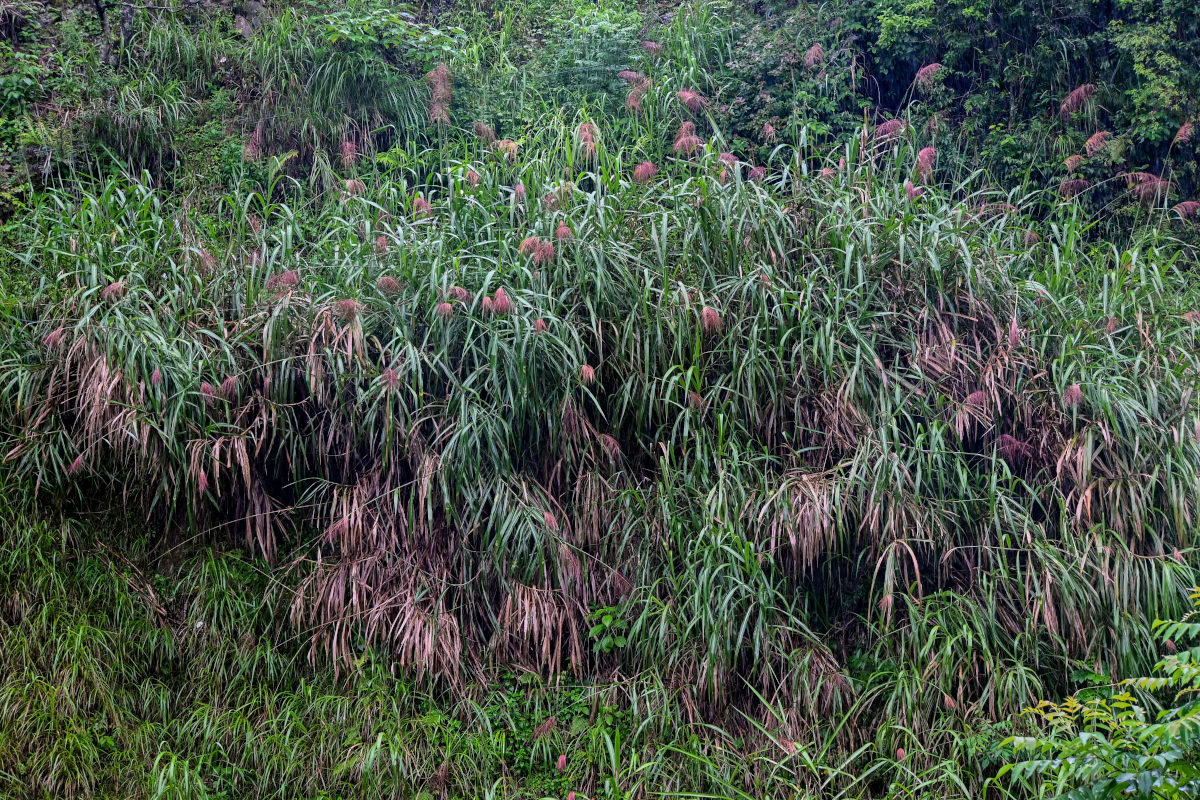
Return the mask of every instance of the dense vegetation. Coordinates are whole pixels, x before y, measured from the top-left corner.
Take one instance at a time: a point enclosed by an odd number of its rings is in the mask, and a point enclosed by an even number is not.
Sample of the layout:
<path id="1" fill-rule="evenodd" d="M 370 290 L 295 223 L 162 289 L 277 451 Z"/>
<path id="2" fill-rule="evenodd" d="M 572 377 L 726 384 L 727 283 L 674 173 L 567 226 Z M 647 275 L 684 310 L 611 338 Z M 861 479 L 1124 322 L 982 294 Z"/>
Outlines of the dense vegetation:
<path id="1" fill-rule="evenodd" d="M 1196 796 L 1200 736 L 1197 520 L 1200 515 L 1200 332 L 1197 18 L 1183 2 L 758 4 L 494 3 L 412 8 L 374 2 L 109 7 L 98 4 L 2 7 L 3 306 L 0 339 L 0 797 L 887 797 Z"/>

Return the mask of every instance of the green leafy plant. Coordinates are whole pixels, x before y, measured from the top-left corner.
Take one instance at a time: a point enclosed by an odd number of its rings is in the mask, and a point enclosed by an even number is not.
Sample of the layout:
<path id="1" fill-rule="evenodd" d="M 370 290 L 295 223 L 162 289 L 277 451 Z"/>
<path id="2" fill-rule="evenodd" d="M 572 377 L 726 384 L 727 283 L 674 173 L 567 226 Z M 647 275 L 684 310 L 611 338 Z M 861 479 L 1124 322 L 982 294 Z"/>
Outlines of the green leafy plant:
<path id="1" fill-rule="evenodd" d="M 1005 741 L 1023 760 L 1007 765 L 1000 774 L 1010 773 L 1013 780 L 1043 796 L 1101 800 L 1127 798 L 1181 800 L 1200 795 L 1200 589 L 1191 594 L 1197 609 L 1178 621 L 1157 621 L 1154 625 L 1155 637 L 1169 653 L 1155 664 L 1152 676 L 1125 679 L 1119 683 L 1126 690 L 1069 698 L 1061 703 L 1043 701 L 1028 711 L 1048 729 L 1042 736 L 1013 737 Z M 1150 697 L 1166 697 L 1166 708 L 1156 711 Z"/>

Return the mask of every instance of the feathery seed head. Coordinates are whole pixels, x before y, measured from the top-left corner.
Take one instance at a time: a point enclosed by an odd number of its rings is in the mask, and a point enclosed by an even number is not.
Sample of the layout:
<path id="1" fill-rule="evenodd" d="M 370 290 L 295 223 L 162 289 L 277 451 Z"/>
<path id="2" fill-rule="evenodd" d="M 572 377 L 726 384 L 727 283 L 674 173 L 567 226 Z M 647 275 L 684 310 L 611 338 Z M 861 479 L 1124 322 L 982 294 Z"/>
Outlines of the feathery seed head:
<path id="1" fill-rule="evenodd" d="M 909 200 L 913 200 L 919 197 L 923 194 L 923 188 L 915 186 L 910 180 L 906 180 L 904 183 L 905 194 Z"/>
<path id="2" fill-rule="evenodd" d="M 477 187 L 480 182 L 480 177 L 478 173 L 472 169 L 466 172 L 465 179 L 468 185 L 473 188 Z"/>
<path id="3" fill-rule="evenodd" d="M 376 282 L 377 289 L 385 295 L 393 295 L 399 293 L 402 289 L 402 284 L 394 277 L 390 275 L 383 275 Z"/>
<path id="4" fill-rule="evenodd" d="M 649 82 L 644 83 L 640 83 L 632 87 L 629 91 L 626 98 L 625 104 L 628 110 L 636 113 L 642 111 L 642 100 L 649 87 Z"/>
<path id="5" fill-rule="evenodd" d="M 495 291 L 493 296 L 492 309 L 496 315 L 508 315 L 513 309 L 513 305 L 507 293 L 503 287 L 498 287 Z"/>
<path id="6" fill-rule="evenodd" d="M 825 58 L 825 50 L 821 43 L 817 42 L 810 46 L 807 50 L 804 57 L 805 67 L 812 68 L 822 63 Z"/>
<path id="7" fill-rule="evenodd" d="M 340 317 L 347 321 L 353 320 L 358 314 L 360 310 L 360 305 L 356 300 L 347 298 L 335 301 L 334 306 L 337 313 Z"/>
<path id="8" fill-rule="evenodd" d="M 662 52 L 663 47 L 659 42 L 648 40 L 642 42 L 641 46 L 644 51 L 652 55 L 657 55 Z"/>
<path id="9" fill-rule="evenodd" d="M 452 317 L 454 313 L 454 309 L 451 303 L 447 302 L 443 302 L 438 304 L 435 311 L 438 317 L 445 319 Z"/>
<path id="10" fill-rule="evenodd" d="M 285 270 L 284 272 L 273 275 L 268 278 L 265 284 L 265 288 L 269 291 L 278 291 L 283 292 L 294 288 L 298 285 L 299 279 L 298 274 L 293 270 Z"/>
<path id="11" fill-rule="evenodd" d="M 493 301 L 491 297 L 485 295 L 481 302 L 481 310 L 484 315 L 490 315 L 493 311 Z"/>
<path id="12" fill-rule="evenodd" d="M 553 261 L 555 257 L 555 247 L 553 242 L 549 241 L 542 241 L 539 245 L 535 254 L 533 260 L 536 265 L 544 265 Z"/>
<path id="13" fill-rule="evenodd" d="M 238 386 L 238 382 L 236 377 L 231 375 L 226 377 L 222 382 L 220 386 L 220 393 L 223 398 L 227 400 L 232 400 L 236 398 Z"/>
<path id="14" fill-rule="evenodd" d="M 377 254 L 385 254 L 389 248 L 389 244 L 386 235 L 380 235 L 375 238 L 375 250 Z"/>
<path id="15" fill-rule="evenodd" d="M 700 113 L 707 104 L 707 98 L 695 90 L 685 89 L 676 92 L 676 97 L 680 103 L 686 107 L 691 113 L 696 114 Z"/>
<path id="16" fill-rule="evenodd" d="M 515 161 L 518 153 L 518 144 L 514 140 L 505 138 L 500 140 L 496 143 L 496 147 L 499 153 L 510 161 Z"/>
<path id="17" fill-rule="evenodd" d="M 1111 133 L 1107 131 L 1099 131 L 1088 138 L 1085 144 L 1085 151 L 1088 157 L 1092 157 L 1106 146 L 1111 137 Z"/>
<path id="18" fill-rule="evenodd" d="M 701 327 L 705 333 L 716 333 L 721 331 L 723 324 L 720 314 L 717 310 L 706 305 L 702 310 L 701 315 Z"/>
<path id="19" fill-rule="evenodd" d="M 1060 195 L 1065 199 L 1071 199 L 1077 197 L 1091 187 L 1089 180 L 1079 178 L 1063 180 L 1059 186 Z"/>
<path id="20" fill-rule="evenodd" d="M 938 76 L 942 69 L 942 65 L 936 61 L 920 68 L 916 73 L 915 78 L 915 82 L 917 86 L 923 89 L 927 89 L 931 87 L 934 81 Z"/>
<path id="21" fill-rule="evenodd" d="M 150 379 L 151 386 L 158 387 L 162 384 L 162 374 L 160 368 L 155 368 L 152 372 Z"/>
<path id="22" fill-rule="evenodd" d="M 748 172 L 748 179 L 753 182 L 759 182 L 763 180 L 766 174 L 766 169 L 761 166 L 755 166 Z"/>
<path id="23" fill-rule="evenodd" d="M 776 140 L 777 136 L 775 128 L 768 122 L 762 126 L 761 136 L 764 142 L 771 143 Z"/>
<path id="24" fill-rule="evenodd" d="M 127 286 L 125 281 L 114 281 L 106 286 L 101 292 L 101 299 L 106 300 L 115 300 L 120 299 L 125 295 Z"/>
<path id="25" fill-rule="evenodd" d="M 874 140 L 881 141 L 897 137 L 903 133 L 906 127 L 906 122 L 901 119 L 891 119 L 883 122 L 876 126 L 874 130 Z"/>
<path id="26" fill-rule="evenodd" d="M 199 386 L 199 392 L 205 405 L 210 405 L 215 398 L 216 392 L 212 384 L 206 381 L 202 381 Z"/>
<path id="27" fill-rule="evenodd" d="M 580 367 L 580 379 L 583 384 L 589 386 L 593 384 L 595 380 L 595 369 L 589 365 L 585 364 Z"/>
<path id="28" fill-rule="evenodd" d="M 476 120 L 472 125 L 475 135 L 487 144 L 492 144 L 496 142 L 497 138 L 495 131 L 490 125 L 482 121 Z"/>
<path id="29" fill-rule="evenodd" d="M 1003 459 L 1011 464 L 1015 464 L 1032 454 L 1032 448 L 1026 443 L 1008 434 L 1003 434 L 998 437 L 997 443 L 1000 453 Z"/>
<path id="30" fill-rule="evenodd" d="M 354 196 L 362 194 L 366 189 L 365 185 L 361 180 L 353 179 L 348 179 L 343 181 L 346 194 Z"/>
<path id="31" fill-rule="evenodd" d="M 1068 408 L 1075 408 L 1079 406 L 1083 399 L 1083 395 L 1081 387 L 1079 383 L 1074 383 L 1065 390 L 1062 397 L 1063 405 Z"/>
<path id="32" fill-rule="evenodd" d="M 918 152 L 917 161 L 917 173 L 923 181 L 927 181 L 931 176 L 935 167 L 937 158 L 937 149 L 931 146 L 922 149 Z"/>
<path id="33" fill-rule="evenodd" d="M 1196 218 L 1200 213 L 1200 201 L 1190 200 L 1179 203 L 1172 207 L 1172 210 L 1178 214 L 1182 219 L 1189 220 Z"/>
<path id="34" fill-rule="evenodd" d="M 649 182 L 657 173 L 657 168 L 652 162 L 644 161 L 637 165 L 633 172 L 633 180 L 637 183 L 643 184 Z"/>
<path id="35" fill-rule="evenodd" d="M 340 160 L 342 167 L 348 169 L 357 163 L 359 154 L 358 149 L 354 141 L 347 139 L 341 142 L 340 147 Z"/>
<path id="36" fill-rule="evenodd" d="M 65 337 L 66 331 L 65 327 L 60 326 L 46 334 L 43 338 L 43 343 L 47 348 L 52 349 L 56 348 L 62 342 Z"/>
<path id="37" fill-rule="evenodd" d="M 534 323 L 534 328 L 535 332 L 541 333 L 546 331 L 548 327 L 546 321 L 542 318 L 537 318 Z"/>
<path id="38" fill-rule="evenodd" d="M 544 511 L 543 515 L 545 524 L 547 528 L 553 531 L 559 531 L 559 526 L 557 520 L 554 514 L 549 511 Z M 565 754 L 559 756 L 559 770 L 564 769 L 566 764 L 566 758 Z"/>
<path id="39" fill-rule="evenodd" d="M 535 236 L 528 236 L 520 244 L 518 250 L 521 255 L 535 255 L 541 243 L 539 237 Z"/>
<path id="40" fill-rule="evenodd" d="M 1081 109 L 1090 99 L 1097 88 L 1095 84 L 1089 83 L 1078 86 L 1068 94 L 1060 104 L 1060 116 L 1064 118 Z"/>
<path id="41" fill-rule="evenodd" d="M 565 221 L 560 222 L 555 231 L 555 238 L 559 241 L 567 241 L 573 238 L 573 233 L 571 229 Z"/>
<path id="42" fill-rule="evenodd" d="M 672 146 L 675 152 L 689 155 L 697 151 L 703 145 L 703 141 L 697 136 L 693 135 L 684 135 L 677 138 Z"/>

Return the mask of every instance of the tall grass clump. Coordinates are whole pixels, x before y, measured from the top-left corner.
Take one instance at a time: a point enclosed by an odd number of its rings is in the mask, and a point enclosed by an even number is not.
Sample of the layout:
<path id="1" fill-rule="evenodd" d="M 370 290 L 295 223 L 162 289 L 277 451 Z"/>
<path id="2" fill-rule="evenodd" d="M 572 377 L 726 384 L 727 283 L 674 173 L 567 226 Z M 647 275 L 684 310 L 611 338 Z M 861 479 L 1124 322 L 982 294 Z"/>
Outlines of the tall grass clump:
<path id="1" fill-rule="evenodd" d="M 348 191 L 311 194 L 306 214 L 262 194 L 225 196 L 212 218 L 177 213 L 171 199 L 138 180 L 113 180 L 96 191 L 47 201 L 25 221 L 32 246 L 22 258 L 47 281 L 27 305 L 6 313 L 0 388 L 9 462 L 45 497 L 122 496 L 177 535 L 244 547 L 290 587 L 275 596 L 312 664 L 355 675 L 369 653 L 430 697 L 463 704 L 492 669 L 611 688 L 606 704 L 653 714 L 658 732 L 631 748 L 687 731 L 705 744 L 688 772 L 610 778 L 679 791 L 735 785 L 748 773 L 759 797 L 799 784 L 810 795 L 878 796 L 899 776 L 934 776 L 929 792 L 958 796 L 939 764 L 954 758 L 981 780 L 985 753 L 967 746 L 969 734 L 1062 687 L 1076 663 L 1119 676 L 1146 669 L 1151 619 L 1181 613 L 1191 584 L 1200 454 L 1195 352 L 1197 292 L 1157 229 L 1108 248 L 1087 243 L 1081 206 L 1036 192 L 1001 195 L 970 178 L 906 193 L 906 176 L 935 167 L 903 133 L 889 144 L 850 145 L 829 167 L 783 147 L 760 183 L 710 141 L 653 169 L 597 124 L 590 158 L 576 159 L 579 124 L 548 118 L 508 155 L 468 134 L 448 148 L 468 156 L 424 177 L 384 172 Z M 818 778 L 803 759 L 843 766 Z"/>

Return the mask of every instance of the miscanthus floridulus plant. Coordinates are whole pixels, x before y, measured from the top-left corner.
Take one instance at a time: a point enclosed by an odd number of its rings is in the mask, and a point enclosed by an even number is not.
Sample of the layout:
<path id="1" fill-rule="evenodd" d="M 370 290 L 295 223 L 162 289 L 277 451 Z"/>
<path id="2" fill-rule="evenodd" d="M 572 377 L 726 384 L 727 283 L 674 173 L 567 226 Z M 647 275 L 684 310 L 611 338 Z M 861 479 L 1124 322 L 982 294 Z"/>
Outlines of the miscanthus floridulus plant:
<path id="1" fill-rule="evenodd" d="M 9 461 L 44 494 L 75 491 L 127 498 L 182 535 L 241 543 L 290 582 L 278 599 L 313 662 L 352 672 L 368 651 L 388 660 L 398 674 L 442 698 L 468 698 L 493 667 L 614 688 L 608 700 L 711 750 L 691 753 L 692 777 L 627 778 L 644 791 L 720 785 L 726 793 L 881 796 L 894 779 L 921 787 L 945 760 L 983 763 L 967 733 L 1059 688 L 1069 664 L 1080 660 L 1122 676 L 1146 667 L 1151 619 L 1180 613 L 1192 584 L 1200 461 L 1199 292 L 1167 235 L 1151 231 L 1121 247 L 1088 243 L 1084 214 L 1071 199 L 985 189 L 979 176 L 937 177 L 936 160 L 902 125 L 864 136 L 824 161 L 782 145 L 768 169 L 757 169 L 698 136 L 692 109 L 678 109 L 683 124 L 671 146 L 616 142 L 594 120 L 552 121 L 512 139 L 443 129 L 448 156 L 432 172 L 360 172 L 337 192 L 310 194 L 290 179 L 195 210 L 137 181 L 114 181 L 81 196 L 48 195 L 26 221 L 36 245 L 24 258 L 46 278 L 37 299 L 7 314 L 0 350 L 0 392 Z M 963 796 L 973 787 L 948 779 L 924 791 Z M 671 740 L 642 734 L 635 759 Z"/>

